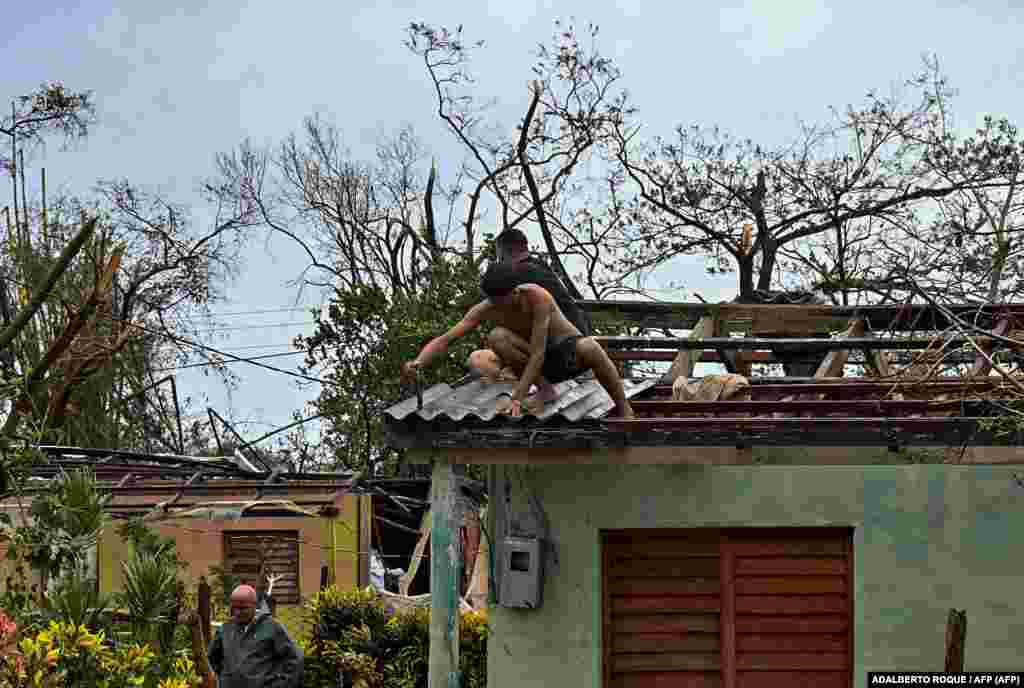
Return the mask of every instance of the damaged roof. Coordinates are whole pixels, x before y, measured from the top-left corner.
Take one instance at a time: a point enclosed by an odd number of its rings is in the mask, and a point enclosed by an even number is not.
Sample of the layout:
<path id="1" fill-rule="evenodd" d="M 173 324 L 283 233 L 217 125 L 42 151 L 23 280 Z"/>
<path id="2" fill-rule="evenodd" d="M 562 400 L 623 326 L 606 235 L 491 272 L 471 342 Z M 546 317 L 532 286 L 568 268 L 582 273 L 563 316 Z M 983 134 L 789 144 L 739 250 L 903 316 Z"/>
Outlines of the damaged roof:
<path id="1" fill-rule="evenodd" d="M 497 421 L 541 423 L 550 422 L 575 422 L 598 419 L 606 415 L 614 406 L 610 397 L 590 373 L 554 386 L 557 394 L 556 400 L 546 403 L 543 413 L 538 416 L 526 416 L 516 419 L 503 417 L 496 420 L 496 409 L 500 394 L 514 392 L 514 384 L 486 382 L 479 379 L 458 382 L 455 387 L 442 383 L 422 391 L 422 407 L 418 406 L 421 398 L 414 396 L 388 408 L 384 413 L 392 421 L 403 421 L 411 417 L 423 421 Z M 624 380 L 626 396 L 630 398 L 654 386 L 658 380 Z"/>
<path id="2" fill-rule="evenodd" d="M 673 390 L 670 377 L 625 378 L 623 386 L 637 416 L 633 420 L 609 417 L 613 402 L 591 373 L 556 386 L 557 396 L 539 416 L 508 417 L 495 415 L 499 394 L 513 391 L 512 383 L 488 383 L 468 377 L 455 383 L 435 385 L 384 410 L 384 420 L 390 444 L 402 448 L 446 449 L 475 448 L 610 448 L 630 446 L 886 446 L 892 449 L 904 446 L 1023 445 L 1024 433 L 999 434 L 983 420 L 1006 413 L 1006 402 L 1021 400 L 1024 376 L 1017 356 L 1024 347 L 1024 304 L 999 305 L 975 312 L 961 308 L 893 306 L 838 308 L 823 305 L 669 304 L 614 303 L 614 308 L 624 307 L 633 326 L 659 332 L 700 324 L 687 336 L 596 336 L 614 361 L 673 361 L 673 370 L 692 382 L 694 364 L 712 357 L 743 382 L 729 395 L 691 393 L 690 387 Z M 940 332 L 932 320 L 941 316 L 943 325 L 957 327 Z M 656 325 L 640 321 L 657 315 Z"/>

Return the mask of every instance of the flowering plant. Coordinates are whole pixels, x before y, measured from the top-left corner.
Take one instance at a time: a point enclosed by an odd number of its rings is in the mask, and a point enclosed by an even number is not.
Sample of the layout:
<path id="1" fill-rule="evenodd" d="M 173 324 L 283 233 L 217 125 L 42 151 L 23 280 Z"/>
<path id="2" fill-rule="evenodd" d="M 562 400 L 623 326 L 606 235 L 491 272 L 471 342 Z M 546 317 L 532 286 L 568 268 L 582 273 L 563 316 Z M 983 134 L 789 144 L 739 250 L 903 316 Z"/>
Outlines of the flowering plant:
<path id="1" fill-rule="evenodd" d="M 180 657 L 173 662 L 170 675 L 160 676 L 155 655 L 148 644 L 131 643 L 115 647 L 108 642 L 103 632 L 92 632 L 85 626 L 55 620 L 37 635 L 12 642 L 18 628 L 4 615 L 0 613 L 0 688 L 48 688 L 80 686 L 94 688 L 134 688 L 148 686 L 159 688 L 192 688 L 200 684 L 192 662 L 186 657 Z"/>

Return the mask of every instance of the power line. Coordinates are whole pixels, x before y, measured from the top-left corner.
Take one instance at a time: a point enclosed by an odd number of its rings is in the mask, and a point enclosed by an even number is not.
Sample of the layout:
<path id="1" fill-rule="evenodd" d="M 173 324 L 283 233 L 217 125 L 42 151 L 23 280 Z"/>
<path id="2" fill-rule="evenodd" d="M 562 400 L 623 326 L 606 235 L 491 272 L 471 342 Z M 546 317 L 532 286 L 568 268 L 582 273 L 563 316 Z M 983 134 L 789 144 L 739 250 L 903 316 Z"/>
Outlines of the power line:
<path id="1" fill-rule="evenodd" d="M 231 331 L 249 330 L 302 325 L 316 324 L 316 321 L 293 321 L 291 322 L 278 323 L 256 324 L 235 326 L 217 327 L 206 329 L 195 330 L 193 334 L 206 334 L 214 332 Z M 109 335 L 76 335 L 76 340 L 88 341 L 91 339 L 107 339 Z M 96 318 L 96 322 L 114 323 L 125 322 L 117 318 L 109 317 Z"/>
<path id="2" fill-rule="evenodd" d="M 207 362 L 181 365 L 155 369 L 151 372 L 166 372 L 201 367 L 206 367 L 241 362 L 251 362 L 257 360 L 290 356 L 308 353 L 304 351 L 292 351 L 288 352 L 270 354 L 248 357 L 242 359 L 218 362 Z"/>
<path id="3" fill-rule="evenodd" d="M 238 362 L 245 362 L 255 366 L 301 379 L 327 385 L 332 384 L 324 380 L 314 377 L 275 367 L 242 357 L 239 357 L 212 347 L 192 341 L 186 338 L 171 334 L 150 329 L 140 325 L 133 325 L 137 328 L 155 335 L 160 336 L 177 341 L 185 345 L 211 352 L 218 355 L 226 357 Z"/>
<path id="4" fill-rule="evenodd" d="M 221 317 L 231 317 L 245 315 L 294 312 L 303 311 L 307 311 L 321 308 L 321 306 L 311 305 L 309 306 L 291 307 L 255 310 L 223 313 L 214 313 L 207 316 L 212 318 Z"/>

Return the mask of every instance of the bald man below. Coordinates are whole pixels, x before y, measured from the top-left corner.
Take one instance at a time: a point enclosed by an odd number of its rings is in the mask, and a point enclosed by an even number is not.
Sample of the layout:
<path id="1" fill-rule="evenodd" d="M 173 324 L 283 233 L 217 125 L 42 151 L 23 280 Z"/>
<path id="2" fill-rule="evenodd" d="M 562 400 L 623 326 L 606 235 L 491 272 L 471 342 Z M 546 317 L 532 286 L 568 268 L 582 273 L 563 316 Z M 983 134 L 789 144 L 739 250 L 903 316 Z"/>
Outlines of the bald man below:
<path id="1" fill-rule="evenodd" d="M 285 628 L 268 613 L 257 609 L 257 592 L 251 585 L 240 585 L 233 592 L 230 599 L 232 618 L 217 629 L 208 653 L 211 668 L 217 674 L 219 688 L 298 688 L 301 682 L 303 662 L 302 653 L 289 636 Z"/>

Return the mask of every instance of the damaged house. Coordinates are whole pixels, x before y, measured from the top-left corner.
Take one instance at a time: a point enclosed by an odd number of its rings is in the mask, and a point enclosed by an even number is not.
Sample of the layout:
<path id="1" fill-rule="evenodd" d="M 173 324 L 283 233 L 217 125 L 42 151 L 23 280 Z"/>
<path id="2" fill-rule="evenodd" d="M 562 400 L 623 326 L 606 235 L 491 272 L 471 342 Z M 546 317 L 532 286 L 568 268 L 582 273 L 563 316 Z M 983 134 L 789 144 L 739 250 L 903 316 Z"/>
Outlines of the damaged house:
<path id="1" fill-rule="evenodd" d="M 1020 532 L 1024 532 L 1024 491 L 1012 465 L 1024 461 L 1018 429 L 1001 430 L 994 418 L 1006 415 L 1007 404 L 1024 396 L 1024 378 L 1013 363 L 1024 306 L 943 308 L 938 306 L 841 308 L 793 305 L 603 303 L 589 307 L 617 309 L 617 316 L 656 330 L 690 330 L 690 337 L 600 337 L 622 368 L 636 419 L 610 419 L 611 400 L 589 375 L 557 385 L 558 397 L 539 417 L 496 417 L 495 404 L 512 385 L 467 379 L 426 389 L 385 411 L 390 440 L 433 468 L 434 531 L 442 530 L 432 564 L 431 680 L 457 672 L 458 628 L 452 622 L 460 558 L 435 556 L 456 541 L 449 535 L 459 518 L 450 496 L 460 480 L 456 466 L 488 465 L 491 506 L 483 531 L 493 541 L 488 686 L 673 687 L 677 688 L 799 686 L 825 688 L 864 685 L 868 670 L 1015 670 L 1024 654 L 1024 605 L 1019 596 Z M 966 610 L 970 631 L 947 647 L 947 620 L 951 608 Z M 723 375 L 694 376 L 694 367 L 704 362 L 726 368 Z M 652 361 L 672 364 L 667 374 L 642 375 L 639 369 Z"/>

